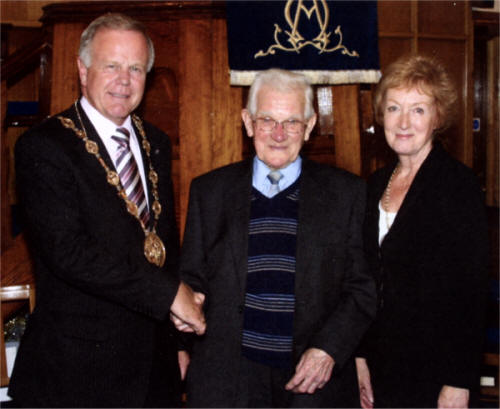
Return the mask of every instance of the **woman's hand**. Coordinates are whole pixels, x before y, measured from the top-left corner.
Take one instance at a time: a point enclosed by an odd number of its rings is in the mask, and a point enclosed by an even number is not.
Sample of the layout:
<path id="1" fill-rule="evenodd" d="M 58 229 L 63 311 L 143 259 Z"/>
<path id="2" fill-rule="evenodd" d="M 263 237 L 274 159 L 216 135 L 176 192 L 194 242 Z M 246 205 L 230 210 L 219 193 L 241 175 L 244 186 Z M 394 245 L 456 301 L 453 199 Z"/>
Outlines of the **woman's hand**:
<path id="1" fill-rule="evenodd" d="M 469 389 L 460 388 L 444 385 L 441 390 L 438 399 L 438 408 L 468 408 L 469 398 Z"/>
<path id="2" fill-rule="evenodd" d="M 365 358 L 356 358 L 356 365 L 360 397 L 360 401 L 362 409 L 372 409 L 374 402 L 374 397 L 372 388 L 371 383 L 370 372 Z"/>

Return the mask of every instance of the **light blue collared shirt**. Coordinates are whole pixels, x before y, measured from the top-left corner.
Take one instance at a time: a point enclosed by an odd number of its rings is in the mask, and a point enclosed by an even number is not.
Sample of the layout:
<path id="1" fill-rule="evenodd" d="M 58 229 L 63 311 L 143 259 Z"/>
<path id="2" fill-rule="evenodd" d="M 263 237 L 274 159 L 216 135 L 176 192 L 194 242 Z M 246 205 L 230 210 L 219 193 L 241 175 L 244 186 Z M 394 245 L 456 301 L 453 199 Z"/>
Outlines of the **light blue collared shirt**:
<path id="1" fill-rule="evenodd" d="M 271 183 L 267 177 L 271 169 L 255 155 L 253 162 L 253 171 L 252 184 L 254 188 L 267 197 L 273 197 L 276 193 L 271 191 Z M 282 191 L 291 185 L 299 178 L 301 171 L 302 160 L 299 154 L 296 160 L 286 167 L 278 170 L 284 175 L 279 182 L 279 190 Z"/>

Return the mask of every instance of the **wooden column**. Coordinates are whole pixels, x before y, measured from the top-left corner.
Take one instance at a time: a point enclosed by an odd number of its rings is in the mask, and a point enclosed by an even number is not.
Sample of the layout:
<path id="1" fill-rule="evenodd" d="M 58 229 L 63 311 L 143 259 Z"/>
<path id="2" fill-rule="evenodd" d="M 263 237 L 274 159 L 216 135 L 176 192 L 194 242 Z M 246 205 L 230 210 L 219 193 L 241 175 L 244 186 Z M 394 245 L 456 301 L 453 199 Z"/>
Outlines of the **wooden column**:
<path id="1" fill-rule="evenodd" d="M 77 67 L 77 59 L 80 36 L 86 25 L 83 23 L 70 22 L 70 23 L 61 22 L 53 25 L 53 37 L 52 42 L 53 46 L 52 75 L 51 106 L 50 115 L 56 114 L 67 108 L 77 99 L 80 94 L 80 88 Z"/>
<path id="2" fill-rule="evenodd" d="M 499 99 L 498 101 L 499 90 L 498 86 L 499 82 L 499 71 L 498 67 L 499 55 L 499 38 L 497 37 L 488 41 L 488 67 L 487 74 L 488 102 L 487 123 L 488 129 L 487 133 L 486 162 L 486 203 L 490 206 L 499 206 L 499 131 L 498 127 L 499 123 Z"/>
<path id="3" fill-rule="evenodd" d="M 211 40 L 212 22 L 204 20 L 191 21 L 182 19 L 179 23 L 179 136 L 180 148 L 179 152 L 180 168 L 180 196 L 181 232 L 183 229 L 187 207 L 190 182 L 193 178 L 210 169 L 213 158 L 212 147 L 212 66 Z M 189 86 L 196 83 L 196 87 Z"/>
<path id="4" fill-rule="evenodd" d="M 359 89 L 359 85 L 343 85 L 332 87 L 332 92 L 334 119 L 335 141 L 335 165 L 358 175 L 362 174 L 361 173 L 360 125 L 359 120 L 360 117 L 358 99 Z"/>
<path id="5" fill-rule="evenodd" d="M 181 20 L 179 26 L 179 138 L 180 148 L 179 152 L 180 170 L 180 226 L 183 231 L 187 209 L 190 183 L 193 178 L 220 166 L 240 160 L 242 156 L 241 135 L 241 88 L 231 88 L 229 84 L 229 76 L 227 56 L 226 23 L 221 18 L 211 20 Z"/>

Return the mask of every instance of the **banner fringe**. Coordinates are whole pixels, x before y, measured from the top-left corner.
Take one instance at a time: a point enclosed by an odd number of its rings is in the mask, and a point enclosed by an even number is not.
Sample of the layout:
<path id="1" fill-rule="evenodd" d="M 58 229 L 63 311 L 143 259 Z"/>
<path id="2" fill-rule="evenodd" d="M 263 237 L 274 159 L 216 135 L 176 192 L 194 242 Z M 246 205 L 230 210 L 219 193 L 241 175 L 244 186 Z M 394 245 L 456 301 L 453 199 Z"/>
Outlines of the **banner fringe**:
<path id="1" fill-rule="evenodd" d="M 336 84 L 371 83 L 377 83 L 381 76 L 380 70 L 339 70 L 333 71 L 327 70 L 323 71 L 319 70 L 292 70 L 295 72 L 303 74 L 307 77 L 311 84 L 335 85 Z M 238 70 L 230 70 L 230 85 L 239 86 L 247 86 L 251 85 L 256 75 L 259 71 L 255 70 L 246 71 Z"/>

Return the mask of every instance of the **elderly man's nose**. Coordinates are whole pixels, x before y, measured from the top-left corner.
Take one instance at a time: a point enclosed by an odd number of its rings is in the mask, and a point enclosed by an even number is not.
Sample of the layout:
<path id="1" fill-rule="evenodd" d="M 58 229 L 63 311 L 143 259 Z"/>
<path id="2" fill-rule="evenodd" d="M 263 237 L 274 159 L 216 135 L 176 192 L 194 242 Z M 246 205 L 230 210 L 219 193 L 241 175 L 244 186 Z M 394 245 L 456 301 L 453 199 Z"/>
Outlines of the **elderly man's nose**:
<path id="1" fill-rule="evenodd" d="M 286 139 L 286 134 L 284 130 L 283 124 L 280 123 L 276 123 L 276 125 L 272 133 L 272 138 L 276 141 L 282 141 Z"/>

